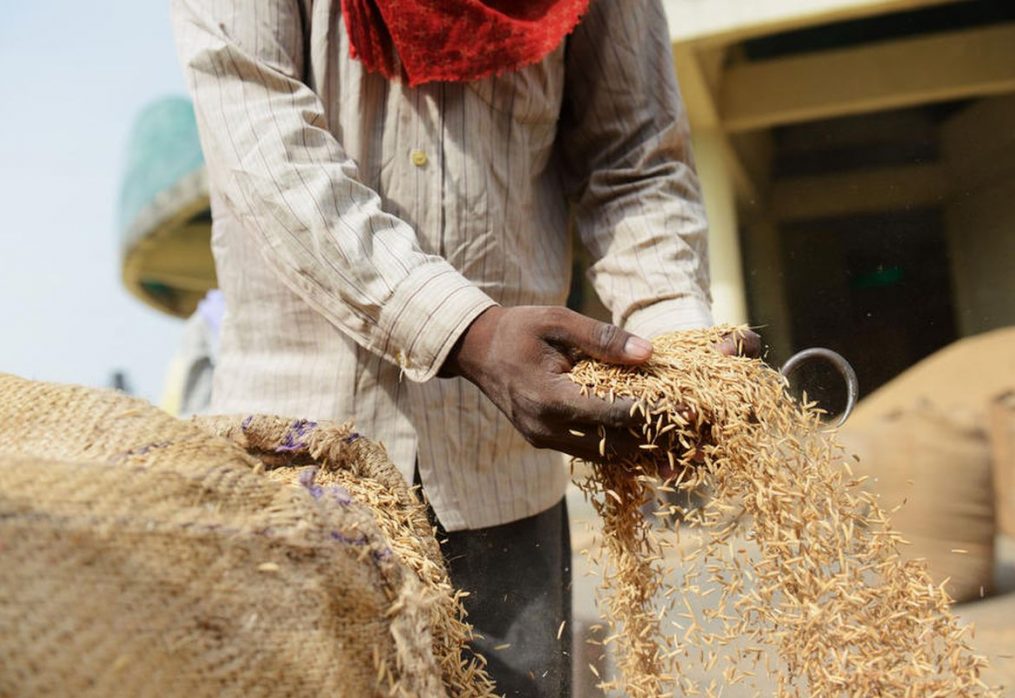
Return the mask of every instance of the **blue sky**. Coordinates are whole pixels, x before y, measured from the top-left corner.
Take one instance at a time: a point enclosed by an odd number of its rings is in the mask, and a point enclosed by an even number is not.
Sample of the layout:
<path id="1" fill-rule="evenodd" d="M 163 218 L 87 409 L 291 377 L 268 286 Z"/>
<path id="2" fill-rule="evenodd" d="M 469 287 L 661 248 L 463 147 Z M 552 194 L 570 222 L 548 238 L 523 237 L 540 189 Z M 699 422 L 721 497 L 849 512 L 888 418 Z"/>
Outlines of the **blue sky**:
<path id="1" fill-rule="evenodd" d="M 161 393 L 165 369 L 179 341 L 181 322 L 158 313 L 130 297 L 120 282 L 116 208 L 128 134 L 133 117 L 144 104 L 163 95 L 185 93 L 169 26 L 168 1 L 107 0 L 99 4 L 59 0 L 43 3 L 12 3 L 5 6 L 0 29 L 0 332 L 0 371 L 40 379 L 105 386 L 113 369 L 125 369 L 137 393 L 156 402 Z"/>

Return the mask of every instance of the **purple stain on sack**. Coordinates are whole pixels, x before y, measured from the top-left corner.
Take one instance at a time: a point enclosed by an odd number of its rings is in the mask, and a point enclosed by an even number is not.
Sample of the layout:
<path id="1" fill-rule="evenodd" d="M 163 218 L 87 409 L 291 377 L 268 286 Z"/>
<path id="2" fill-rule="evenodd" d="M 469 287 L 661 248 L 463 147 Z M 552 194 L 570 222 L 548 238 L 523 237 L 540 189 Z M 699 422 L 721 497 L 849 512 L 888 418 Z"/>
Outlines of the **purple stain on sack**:
<path id="1" fill-rule="evenodd" d="M 331 531 L 330 535 L 332 539 L 344 543 L 360 546 L 369 545 L 370 541 L 366 534 L 362 533 L 355 537 L 348 536 L 339 531 Z M 388 547 L 372 550 L 371 555 L 375 563 L 385 562 L 391 560 L 393 556 L 392 550 Z"/>
<path id="2" fill-rule="evenodd" d="M 308 466 L 308 467 L 301 469 L 298 474 L 298 483 L 303 487 L 308 488 L 314 485 L 315 480 L 319 467 L 317 466 Z"/>
<path id="3" fill-rule="evenodd" d="M 254 415 L 249 415 L 241 422 L 241 430 L 246 432 L 249 427 L 254 419 Z"/>
<path id="4" fill-rule="evenodd" d="M 369 541 L 366 535 L 361 533 L 358 537 L 352 537 L 348 536 L 339 531 L 330 531 L 330 537 L 334 540 L 344 543 L 356 545 L 365 545 L 369 543 Z"/>
<path id="5" fill-rule="evenodd" d="M 362 436 L 357 432 L 352 432 L 345 440 L 347 444 L 352 444 Z"/>
<path id="6" fill-rule="evenodd" d="M 133 448 L 121 453 L 118 457 L 118 462 L 121 462 L 132 456 L 141 456 L 146 455 L 153 450 L 170 446 L 172 442 L 166 441 L 161 442 L 154 442 Z"/>
<path id="7" fill-rule="evenodd" d="M 353 500 L 350 492 L 342 486 L 337 485 L 327 486 L 326 490 L 338 504 L 345 506 L 352 504 Z"/>
<path id="8" fill-rule="evenodd" d="M 320 469 L 319 466 L 309 466 L 300 470 L 298 474 L 297 482 L 309 492 L 314 499 L 319 499 L 325 494 L 329 495 L 330 499 L 340 505 L 344 506 L 354 503 L 351 494 L 346 488 L 339 485 L 331 485 L 323 486 L 316 484 L 316 477 Z"/>
<path id="9" fill-rule="evenodd" d="M 299 470 L 298 479 L 298 483 L 305 488 L 314 499 L 320 499 L 324 491 L 323 487 L 315 483 L 315 479 L 319 469 L 316 465 Z"/>
<path id="10" fill-rule="evenodd" d="M 274 450 L 277 452 L 289 452 L 299 450 L 306 447 L 305 437 L 317 427 L 318 422 L 302 419 L 293 422 L 284 436 L 281 444 Z"/>

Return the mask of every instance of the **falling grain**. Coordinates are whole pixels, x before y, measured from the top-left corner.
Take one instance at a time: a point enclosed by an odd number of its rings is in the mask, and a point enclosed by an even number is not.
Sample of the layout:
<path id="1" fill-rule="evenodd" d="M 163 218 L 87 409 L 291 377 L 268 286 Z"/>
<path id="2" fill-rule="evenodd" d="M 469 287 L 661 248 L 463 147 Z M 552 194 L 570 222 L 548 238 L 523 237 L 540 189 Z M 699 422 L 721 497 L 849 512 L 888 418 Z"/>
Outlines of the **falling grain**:
<path id="1" fill-rule="evenodd" d="M 986 660 L 972 653 L 941 585 L 932 584 L 924 563 L 900 558 L 901 540 L 875 499 L 861 491 L 832 432 L 825 429 L 814 403 L 797 403 L 788 396 L 784 379 L 760 360 L 722 356 L 714 346 L 737 328 L 723 327 L 664 335 L 656 340 L 651 361 L 638 368 L 605 365 L 591 360 L 579 362 L 569 374 L 585 395 L 632 400 L 646 417 L 639 436 L 646 448 L 627 460 L 591 463 L 578 483 L 595 506 L 603 525 L 602 589 L 619 676 L 602 684 L 634 698 L 672 695 L 675 688 L 687 695 L 715 695 L 717 683 L 699 686 L 687 677 L 689 668 L 715 668 L 719 651 L 737 645 L 727 654 L 726 683 L 748 682 L 761 671 L 773 678 L 778 695 L 861 695 L 954 696 L 997 695 L 978 679 Z M 660 536 L 684 530 L 700 533 L 703 545 L 683 556 L 680 581 L 670 581 Z M 659 529 L 642 509 L 661 492 L 674 499 L 658 508 L 677 517 L 674 530 Z M 687 610 L 676 613 L 673 630 L 664 630 L 664 611 L 674 605 Z M 705 595 L 699 586 L 705 579 L 722 593 Z M 693 596 L 710 604 L 696 612 L 687 599 Z M 606 459 L 606 435 L 600 430 L 599 454 Z"/>

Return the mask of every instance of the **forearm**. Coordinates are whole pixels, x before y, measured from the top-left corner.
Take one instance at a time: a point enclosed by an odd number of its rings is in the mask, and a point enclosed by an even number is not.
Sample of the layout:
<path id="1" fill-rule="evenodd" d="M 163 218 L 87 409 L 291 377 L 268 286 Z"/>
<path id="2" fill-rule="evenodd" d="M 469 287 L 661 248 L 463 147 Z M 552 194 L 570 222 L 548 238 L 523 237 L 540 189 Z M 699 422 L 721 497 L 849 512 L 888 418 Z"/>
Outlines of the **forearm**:
<path id="1" fill-rule="evenodd" d="M 440 257 L 423 253 L 411 226 L 382 210 L 380 196 L 360 181 L 356 166 L 327 128 L 323 105 L 317 95 L 302 81 L 303 33 L 299 8 L 293 0 L 230 0 L 212 3 L 201 0 L 173 0 L 174 20 L 180 56 L 194 101 L 205 156 L 226 205 L 249 233 L 258 237 L 266 261 L 295 293 L 367 349 L 401 365 L 410 379 L 425 380 L 435 373 L 456 339 L 472 319 L 493 302 Z"/>
<path id="2" fill-rule="evenodd" d="M 656 172 L 650 177 L 625 185 L 597 174 L 577 212 L 576 224 L 594 260 L 587 272 L 597 292 L 611 312 L 615 323 L 640 336 L 651 337 L 666 331 L 707 326 L 712 323 L 708 288 L 707 223 L 693 173 L 684 163 L 674 162 L 666 166 L 666 172 Z"/>
<path id="3" fill-rule="evenodd" d="M 614 321 L 641 335 L 710 324 L 706 217 L 691 152 L 689 125 L 675 76 L 664 16 L 658 0 L 630 0 L 626 3 L 595 1 L 569 44 L 566 93 L 561 127 L 565 184 L 574 203 L 577 228 L 594 261 L 589 273 L 596 290 L 613 313 Z"/>

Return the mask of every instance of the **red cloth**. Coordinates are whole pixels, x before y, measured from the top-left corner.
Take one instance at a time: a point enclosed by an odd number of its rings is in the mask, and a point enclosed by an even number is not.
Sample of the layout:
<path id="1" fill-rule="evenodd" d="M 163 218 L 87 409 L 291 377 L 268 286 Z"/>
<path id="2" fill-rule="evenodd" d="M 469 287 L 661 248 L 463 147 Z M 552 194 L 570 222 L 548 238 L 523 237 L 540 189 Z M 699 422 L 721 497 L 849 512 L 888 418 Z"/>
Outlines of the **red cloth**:
<path id="1" fill-rule="evenodd" d="M 362 61 L 368 70 L 379 72 L 389 78 L 395 77 L 395 51 L 410 86 L 433 81 L 470 81 L 517 69 L 539 61 L 555 49 L 574 27 L 587 8 L 589 0 L 342 0 L 342 8 L 351 45 L 351 55 Z"/>

